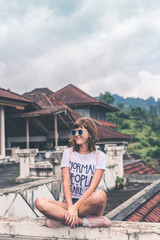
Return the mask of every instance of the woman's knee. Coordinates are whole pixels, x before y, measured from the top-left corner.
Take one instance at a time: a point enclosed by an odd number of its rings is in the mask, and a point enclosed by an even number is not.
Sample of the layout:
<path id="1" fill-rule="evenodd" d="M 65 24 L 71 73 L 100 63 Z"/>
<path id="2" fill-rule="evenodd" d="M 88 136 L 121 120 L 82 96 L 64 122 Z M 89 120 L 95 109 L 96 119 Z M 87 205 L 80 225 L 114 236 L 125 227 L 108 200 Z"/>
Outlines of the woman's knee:
<path id="1" fill-rule="evenodd" d="M 44 211 L 45 209 L 46 202 L 44 198 L 42 197 L 38 197 L 37 199 L 36 197 L 35 204 L 36 208 L 41 211 Z"/>
<path id="2" fill-rule="evenodd" d="M 95 204 L 103 206 L 104 205 L 106 205 L 107 201 L 107 196 L 105 192 L 101 190 L 97 190 L 99 191 L 96 191 L 93 197 L 94 198 L 93 201 Z"/>

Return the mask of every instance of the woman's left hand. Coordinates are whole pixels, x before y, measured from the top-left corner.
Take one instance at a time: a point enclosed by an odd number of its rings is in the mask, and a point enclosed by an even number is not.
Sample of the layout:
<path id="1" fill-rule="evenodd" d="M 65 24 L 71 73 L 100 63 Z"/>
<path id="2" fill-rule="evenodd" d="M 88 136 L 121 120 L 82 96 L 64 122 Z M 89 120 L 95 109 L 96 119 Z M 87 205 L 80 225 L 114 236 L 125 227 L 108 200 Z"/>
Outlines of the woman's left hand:
<path id="1" fill-rule="evenodd" d="M 74 205 L 73 206 L 69 208 L 66 212 L 65 216 L 66 224 L 70 226 L 72 229 L 73 227 L 74 229 L 75 225 L 78 225 L 78 211 Z"/>

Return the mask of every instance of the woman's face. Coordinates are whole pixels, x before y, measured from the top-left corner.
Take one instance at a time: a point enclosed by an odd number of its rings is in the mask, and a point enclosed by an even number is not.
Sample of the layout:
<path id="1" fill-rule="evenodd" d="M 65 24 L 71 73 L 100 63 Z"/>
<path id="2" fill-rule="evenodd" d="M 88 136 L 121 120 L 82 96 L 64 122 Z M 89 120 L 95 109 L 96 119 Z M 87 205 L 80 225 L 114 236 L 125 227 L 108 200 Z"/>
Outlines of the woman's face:
<path id="1" fill-rule="evenodd" d="M 75 131 L 76 129 L 76 133 L 74 137 L 74 138 L 76 142 L 76 144 L 80 145 L 84 144 L 88 144 L 88 140 L 89 136 L 88 130 L 82 126 L 83 127 L 76 128 Z M 82 130 L 82 134 L 81 136 L 78 132 L 78 130 Z M 80 132 L 81 134 L 81 131 Z"/>

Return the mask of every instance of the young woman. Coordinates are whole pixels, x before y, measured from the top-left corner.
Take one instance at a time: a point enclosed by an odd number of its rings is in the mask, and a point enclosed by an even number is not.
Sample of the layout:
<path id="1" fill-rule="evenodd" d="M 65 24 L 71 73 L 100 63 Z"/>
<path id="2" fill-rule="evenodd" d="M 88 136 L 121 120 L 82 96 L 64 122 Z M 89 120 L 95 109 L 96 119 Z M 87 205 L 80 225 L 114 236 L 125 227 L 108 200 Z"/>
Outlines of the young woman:
<path id="1" fill-rule="evenodd" d="M 72 137 L 70 140 L 72 147 L 65 150 L 63 154 L 61 165 L 63 183 L 63 187 L 65 202 L 60 202 L 46 198 L 36 198 L 35 205 L 39 211 L 43 213 L 47 217 L 46 222 L 46 227 L 57 227 L 67 225 L 73 228 L 77 225 L 93 227 L 110 227 L 110 222 L 107 218 L 103 216 L 107 201 L 107 197 L 105 192 L 101 190 L 97 190 L 98 185 L 102 177 L 106 167 L 106 155 L 102 152 L 96 150 L 95 145 L 97 138 L 97 130 L 96 126 L 93 121 L 89 118 L 84 117 L 78 119 L 74 124 L 72 132 Z"/>

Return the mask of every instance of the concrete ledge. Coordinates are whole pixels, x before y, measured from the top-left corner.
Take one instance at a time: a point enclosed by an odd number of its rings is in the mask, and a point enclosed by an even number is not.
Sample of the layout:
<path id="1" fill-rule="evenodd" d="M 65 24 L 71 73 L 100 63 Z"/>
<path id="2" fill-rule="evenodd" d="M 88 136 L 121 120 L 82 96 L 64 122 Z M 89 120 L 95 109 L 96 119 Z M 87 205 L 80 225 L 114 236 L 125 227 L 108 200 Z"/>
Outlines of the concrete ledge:
<path id="1" fill-rule="evenodd" d="M 146 182 L 144 183 L 148 182 L 151 183 L 159 179 L 160 179 L 160 174 L 155 175 L 153 174 L 154 175 L 149 175 L 145 174 L 137 175 L 129 174 L 131 175 L 127 175 L 129 179 L 130 182 L 143 182 L 141 183 Z"/>
<path id="2" fill-rule="evenodd" d="M 0 196 L 4 194 L 6 194 L 6 195 L 10 193 L 19 192 L 23 191 L 25 189 L 30 189 L 34 187 L 39 187 L 37 186 L 49 183 L 61 181 L 61 178 L 49 177 L 47 178 L 41 179 L 39 180 L 26 183 L 10 187 L 6 188 L 0 189 Z"/>
<path id="3" fill-rule="evenodd" d="M 3 157 L 5 158 L 0 158 L 0 165 L 4 165 L 9 163 L 9 157 Z"/>
<path id="4" fill-rule="evenodd" d="M 25 240 L 30 239 L 46 240 L 53 239 L 59 240 L 66 239 L 81 239 L 98 240 L 102 239 L 119 240 L 119 239 L 124 240 L 147 240 L 149 239 L 156 240 L 160 239 L 160 223 L 146 223 L 124 222 L 112 222 L 112 227 L 108 228 L 95 228 L 91 229 L 87 227 L 76 227 L 74 230 L 68 227 L 54 228 L 48 228 L 44 226 L 44 218 L 36 218 L 32 219 L 22 218 L 15 218 L 11 219 L 0 218 L 0 239 L 21 239 Z"/>

